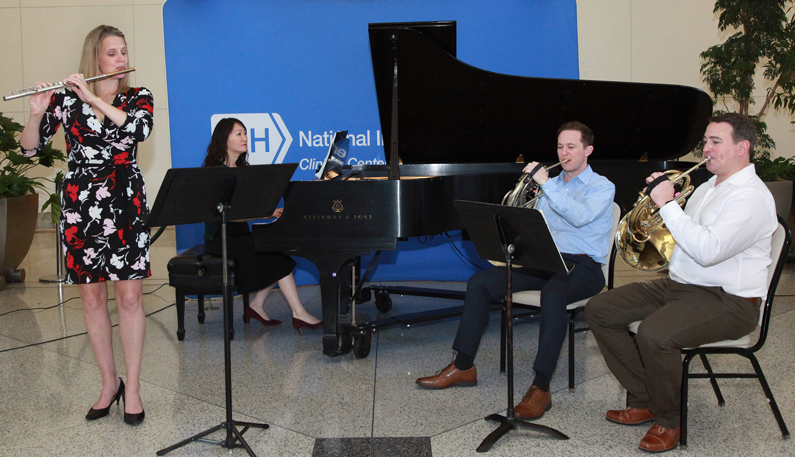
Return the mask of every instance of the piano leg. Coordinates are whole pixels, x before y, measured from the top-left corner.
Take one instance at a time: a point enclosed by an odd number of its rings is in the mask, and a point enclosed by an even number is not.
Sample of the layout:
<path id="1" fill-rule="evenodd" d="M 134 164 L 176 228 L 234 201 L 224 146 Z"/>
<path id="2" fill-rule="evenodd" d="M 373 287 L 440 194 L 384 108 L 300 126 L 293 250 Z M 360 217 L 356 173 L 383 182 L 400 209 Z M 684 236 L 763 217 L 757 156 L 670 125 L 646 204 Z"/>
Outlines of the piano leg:
<path id="1" fill-rule="evenodd" d="M 352 252 L 345 252 L 347 259 L 340 261 L 340 252 L 316 252 L 307 259 L 313 262 L 318 269 L 321 292 L 322 311 L 324 324 L 323 351 L 325 355 L 334 356 L 346 354 L 352 350 L 352 316 L 350 303 L 352 290 L 351 285 L 351 271 L 350 266 L 356 257 L 372 253 L 372 251 Z"/>

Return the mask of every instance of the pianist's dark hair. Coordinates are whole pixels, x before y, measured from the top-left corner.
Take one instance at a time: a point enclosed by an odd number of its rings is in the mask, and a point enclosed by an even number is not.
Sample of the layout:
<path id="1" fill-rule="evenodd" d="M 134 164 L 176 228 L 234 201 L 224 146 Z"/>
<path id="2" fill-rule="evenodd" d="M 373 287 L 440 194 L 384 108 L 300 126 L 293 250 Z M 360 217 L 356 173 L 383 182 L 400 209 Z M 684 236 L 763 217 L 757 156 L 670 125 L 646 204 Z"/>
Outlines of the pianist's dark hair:
<path id="1" fill-rule="evenodd" d="M 593 145 L 594 141 L 594 135 L 590 128 L 583 124 L 579 122 L 575 121 L 571 121 L 561 125 L 557 132 L 558 137 L 562 131 L 571 130 L 575 130 L 580 132 L 581 134 L 583 146 L 587 148 L 589 146 Z"/>
<path id="2" fill-rule="evenodd" d="M 732 135 L 732 139 L 735 144 L 746 140 L 750 142 L 749 153 L 749 158 L 753 159 L 753 155 L 757 134 L 756 127 L 752 119 L 745 115 L 737 113 L 724 113 L 711 117 L 709 120 L 710 123 L 727 123 L 731 125 L 733 130 Z"/>
<path id="3" fill-rule="evenodd" d="M 227 157 L 227 146 L 228 138 L 235 126 L 239 124 L 245 129 L 245 125 L 239 120 L 235 118 L 223 118 L 216 125 L 213 132 L 210 143 L 207 148 L 207 154 L 202 165 L 204 167 L 211 167 L 225 164 Z M 235 163 L 237 167 L 248 166 L 247 152 L 240 155 Z"/>

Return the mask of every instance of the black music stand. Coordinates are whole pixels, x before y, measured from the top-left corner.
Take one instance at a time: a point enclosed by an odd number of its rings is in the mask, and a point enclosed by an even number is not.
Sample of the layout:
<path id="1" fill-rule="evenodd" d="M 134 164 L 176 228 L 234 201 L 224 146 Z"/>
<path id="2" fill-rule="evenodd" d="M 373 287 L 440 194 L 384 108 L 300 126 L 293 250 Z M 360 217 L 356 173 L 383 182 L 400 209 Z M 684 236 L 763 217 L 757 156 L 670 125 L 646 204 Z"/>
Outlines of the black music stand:
<path id="1" fill-rule="evenodd" d="M 511 430 L 520 428 L 538 431 L 558 439 L 570 439 L 566 435 L 555 429 L 517 419 L 514 415 L 513 380 L 513 325 L 512 302 L 512 266 L 514 260 L 524 266 L 555 272 L 566 272 L 570 271 L 563 260 L 550 233 L 542 212 L 533 209 L 459 200 L 455 200 L 454 204 L 464 225 L 480 257 L 487 260 L 506 262 L 506 325 L 508 409 L 506 415 L 492 414 L 484 419 L 501 423 L 499 427 L 487 436 L 476 450 L 480 452 L 487 452 L 500 438 Z"/>
<path id="2" fill-rule="evenodd" d="M 207 222 L 221 222 L 223 281 L 223 310 L 226 420 L 209 429 L 157 452 L 159 456 L 192 442 L 197 441 L 220 445 L 231 450 L 236 447 L 244 447 L 251 457 L 257 457 L 242 436 L 250 427 L 268 429 L 268 424 L 233 421 L 232 413 L 230 331 L 232 303 L 232 291 L 228 283 L 226 226 L 228 220 L 261 218 L 270 216 L 274 211 L 298 164 L 280 164 L 276 165 L 262 165 L 239 168 L 218 167 L 169 169 L 161 186 L 148 220 L 148 227 Z M 204 439 L 207 435 L 222 429 L 226 430 L 226 439 L 219 441 Z M 244 426 L 241 432 L 237 426 Z"/>

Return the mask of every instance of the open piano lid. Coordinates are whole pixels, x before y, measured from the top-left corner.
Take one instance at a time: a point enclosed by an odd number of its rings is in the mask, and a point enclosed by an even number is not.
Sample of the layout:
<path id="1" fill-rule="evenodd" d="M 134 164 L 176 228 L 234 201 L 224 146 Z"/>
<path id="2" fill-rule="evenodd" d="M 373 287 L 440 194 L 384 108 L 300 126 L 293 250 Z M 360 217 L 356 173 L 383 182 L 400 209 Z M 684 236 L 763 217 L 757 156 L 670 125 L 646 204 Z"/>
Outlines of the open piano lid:
<path id="1" fill-rule="evenodd" d="M 565 122 L 576 120 L 588 125 L 595 133 L 595 152 L 590 160 L 668 160 L 678 158 L 690 152 L 702 138 L 712 110 L 712 101 L 707 94 L 696 88 L 675 85 L 539 78 L 499 74 L 470 66 L 456 58 L 456 25 L 454 21 L 440 22 L 388 23 L 369 24 L 370 45 L 386 159 L 391 164 L 393 125 L 397 125 L 399 154 L 404 164 L 514 162 L 520 153 L 527 161 L 556 162 L 557 128 Z M 399 96 L 397 123 L 393 124 L 393 79 L 395 60 L 397 64 L 397 89 Z"/>

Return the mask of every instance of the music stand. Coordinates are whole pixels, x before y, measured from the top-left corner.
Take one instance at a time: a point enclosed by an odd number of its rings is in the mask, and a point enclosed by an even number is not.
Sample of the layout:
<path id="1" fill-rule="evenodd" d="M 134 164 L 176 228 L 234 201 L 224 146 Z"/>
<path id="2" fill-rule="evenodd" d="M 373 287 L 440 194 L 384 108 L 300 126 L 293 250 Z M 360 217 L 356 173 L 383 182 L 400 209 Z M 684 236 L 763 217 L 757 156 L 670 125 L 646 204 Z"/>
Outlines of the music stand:
<path id="1" fill-rule="evenodd" d="M 228 283 L 226 226 L 228 220 L 262 218 L 272 215 L 298 164 L 280 164 L 251 166 L 239 168 L 218 167 L 169 169 L 161 186 L 147 222 L 149 227 L 221 221 L 222 258 L 225 394 L 226 420 L 211 428 L 157 452 L 160 456 L 194 441 L 218 444 L 231 450 L 236 447 L 244 447 L 251 457 L 257 456 L 242 436 L 250 427 L 268 429 L 268 424 L 233 421 L 232 414 L 230 331 L 232 304 L 232 291 Z M 204 439 L 207 435 L 222 429 L 226 430 L 226 439 L 219 441 Z M 237 426 L 244 426 L 241 432 Z"/>
<path id="2" fill-rule="evenodd" d="M 499 427 L 487 436 L 476 450 L 480 452 L 487 452 L 500 438 L 511 430 L 519 428 L 538 431 L 558 439 L 570 439 L 566 435 L 556 429 L 518 419 L 514 417 L 513 378 L 513 325 L 512 302 L 512 267 L 514 259 L 523 266 L 549 271 L 568 273 L 570 270 L 563 260 L 548 229 L 543 213 L 533 209 L 459 200 L 455 200 L 454 204 L 467 231 L 480 257 L 487 260 L 506 262 L 506 342 L 508 406 L 506 417 L 495 413 L 490 415 L 484 419 L 500 423 Z"/>

